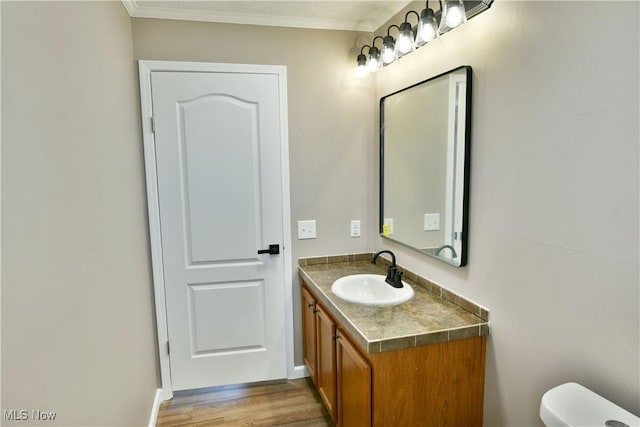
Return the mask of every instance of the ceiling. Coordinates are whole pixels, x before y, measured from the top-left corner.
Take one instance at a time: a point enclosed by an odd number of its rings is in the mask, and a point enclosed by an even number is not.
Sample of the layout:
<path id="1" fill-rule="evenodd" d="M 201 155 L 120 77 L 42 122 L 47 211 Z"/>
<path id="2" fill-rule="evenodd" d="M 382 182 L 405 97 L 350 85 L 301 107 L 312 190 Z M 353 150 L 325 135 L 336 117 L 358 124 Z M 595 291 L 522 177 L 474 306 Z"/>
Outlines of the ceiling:
<path id="1" fill-rule="evenodd" d="M 323 29 L 364 31 L 371 32 L 375 31 L 411 2 L 410 0 L 352 0 L 348 1 L 334 0 L 239 0 L 229 1 L 207 0 L 192 1 L 160 0 L 121 0 L 131 17 L 136 17 L 187 20 L 228 23 Z"/>

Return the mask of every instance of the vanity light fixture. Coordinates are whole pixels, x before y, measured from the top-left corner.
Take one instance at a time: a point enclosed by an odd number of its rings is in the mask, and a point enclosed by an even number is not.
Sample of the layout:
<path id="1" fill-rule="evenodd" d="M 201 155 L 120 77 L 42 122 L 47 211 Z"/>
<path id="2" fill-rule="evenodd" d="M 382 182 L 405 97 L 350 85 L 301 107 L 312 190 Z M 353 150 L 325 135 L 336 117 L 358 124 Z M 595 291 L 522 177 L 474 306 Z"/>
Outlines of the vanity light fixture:
<path id="1" fill-rule="evenodd" d="M 409 14 L 413 13 L 418 17 L 418 21 L 420 20 L 420 16 L 417 12 L 413 11 L 409 11 L 405 16 L 405 21 L 399 26 L 400 33 L 398 37 L 397 50 L 398 48 L 398 57 L 411 52 L 415 49 L 415 42 L 413 30 L 411 25 L 408 21 Z"/>
<path id="2" fill-rule="evenodd" d="M 382 39 L 382 37 L 378 36 L 373 39 L 372 45 L 369 49 L 368 68 L 369 72 L 376 72 L 382 65 L 380 54 L 380 50 L 375 46 L 375 42 L 378 38 Z"/>
<path id="3" fill-rule="evenodd" d="M 466 5 L 464 0 L 439 0 L 440 9 L 437 13 L 428 6 L 430 1 L 426 0 L 426 5 L 420 14 L 413 10 L 406 12 L 404 21 L 400 26 L 393 24 L 388 27 L 386 37 L 376 36 L 370 46 L 364 44 L 357 58 L 358 76 L 364 76 L 370 72 L 374 72 L 383 66 L 389 65 L 399 58 L 439 38 L 440 35 L 453 29 L 467 22 L 467 20 L 489 8 L 494 0 L 467 0 Z M 410 14 L 415 14 L 418 18 L 418 22 L 415 28 L 407 21 Z M 390 34 L 391 28 L 396 28 L 399 32 L 397 40 Z M 375 42 L 379 37 L 383 44 L 381 50 L 375 46 Z M 366 46 L 369 50 L 368 60 L 363 51 Z"/>
<path id="4" fill-rule="evenodd" d="M 428 0 L 426 3 L 426 8 L 421 11 L 420 18 L 418 25 L 415 43 L 418 48 L 429 42 L 438 38 L 439 37 L 438 24 L 434 11 L 428 7 Z"/>
<path id="5" fill-rule="evenodd" d="M 396 50 L 396 43 L 394 39 L 390 34 L 391 28 L 395 28 L 400 29 L 397 25 L 391 25 L 387 30 L 387 36 L 384 37 L 383 42 L 383 46 L 381 55 L 383 63 L 387 65 L 391 63 L 395 60 L 397 55 Z"/>
<path id="6" fill-rule="evenodd" d="M 361 49 L 360 53 L 357 58 L 357 73 L 359 77 L 363 77 L 367 75 L 369 71 L 368 72 L 367 63 L 367 58 L 364 54 L 363 51 L 365 47 L 370 49 L 372 47 L 368 45 L 364 45 Z"/>
<path id="7" fill-rule="evenodd" d="M 457 27 L 467 22 L 465 8 L 463 0 L 445 0 L 442 10 L 443 18 L 440 23 L 439 32 L 442 33 Z"/>

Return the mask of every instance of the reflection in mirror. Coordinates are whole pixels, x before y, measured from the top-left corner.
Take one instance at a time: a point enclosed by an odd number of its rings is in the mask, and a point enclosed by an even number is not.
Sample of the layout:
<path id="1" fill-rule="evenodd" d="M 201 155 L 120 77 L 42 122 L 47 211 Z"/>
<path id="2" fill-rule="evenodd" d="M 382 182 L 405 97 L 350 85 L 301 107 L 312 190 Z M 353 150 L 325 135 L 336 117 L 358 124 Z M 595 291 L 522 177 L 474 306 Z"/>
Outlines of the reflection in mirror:
<path id="1" fill-rule="evenodd" d="M 470 66 L 463 66 L 383 97 L 380 102 L 380 231 L 383 236 L 455 266 L 466 266 L 467 255 L 469 158 L 472 73 Z"/>

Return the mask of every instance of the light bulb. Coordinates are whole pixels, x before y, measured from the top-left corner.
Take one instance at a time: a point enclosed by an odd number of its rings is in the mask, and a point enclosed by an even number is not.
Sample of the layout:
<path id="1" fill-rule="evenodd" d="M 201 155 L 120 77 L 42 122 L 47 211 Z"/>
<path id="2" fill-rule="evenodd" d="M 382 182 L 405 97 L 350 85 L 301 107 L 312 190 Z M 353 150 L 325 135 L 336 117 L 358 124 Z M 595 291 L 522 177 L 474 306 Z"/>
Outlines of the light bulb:
<path id="1" fill-rule="evenodd" d="M 437 30 L 431 25 L 427 25 L 423 27 L 423 41 L 428 42 L 436 38 L 437 34 Z"/>
<path id="2" fill-rule="evenodd" d="M 358 77 L 365 77 L 369 72 L 367 65 L 366 57 L 364 54 L 360 54 L 357 58 L 357 66 L 356 73 Z"/>
<path id="3" fill-rule="evenodd" d="M 437 35 L 437 30 L 431 22 L 424 22 L 419 28 L 419 38 L 421 42 L 426 43 L 435 39 Z"/>
<path id="4" fill-rule="evenodd" d="M 365 77 L 369 74 L 369 70 L 367 68 L 366 64 L 362 65 L 358 65 L 356 71 L 356 75 L 359 77 Z"/>
<path id="5" fill-rule="evenodd" d="M 411 24 L 405 22 L 400 25 L 400 32 L 398 38 L 397 47 L 399 54 L 405 54 L 410 52 L 414 50 L 415 46 L 414 45 L 413 33 L 411 28 Z"/>
<path id="6" fill-rule="evenodd" d="M 448 0 L 443 4 L 442 17 L 439 29 L 439 33 L 442 34 L 466 22 L 466 13 L 464 3 L 462 0 Z"/>
<path id="7" fill-rule="evenodd" d="M 405 36 L 400 36 L 398 40 L 398 51 L 403 54 L 405 54 L 411 51 L 412 49 L 412 40 Z"/>
<path id="8" fill-rule="evenodd" d="M 381 55 L 382 60 L 384 64 L 389 64 L 393 62 L 396 58 L 395 49 L 395 42 L 392 36 L 386 36 L 384 39 Z"/>
<path id="9" fill-rule="evenodd" d="M 376 72 L 381 66 L 380 56 L 379 49 L 374 46 L 370 48 L 369 53 L 368 68 L 370 72 Z"/>
<path id="10" fill-rule="evenodd" d="M 370 72 L 376 72 L 380 66 L 380 63 L 378 59 L 376 58 L 370 58 L 368 64 L 369 73 Z"/>
<path id="11" fill-rule="evenodd" d="M 454 4 L 448 8 L 445 20 L 448 27 L 454 28 L 460 25 L 463 21 L 464 12 L 459 5 Z"/>
<path id="12" fill-rule="evenodd" d="M 432 9 L 427 8 L 422 11 L 420 20 L 418 24 L 418 29 L 416 37 L 416 45 L 421 46 L 437 38 L 438 36 L 438 25 Z"/>
<path id="13" fill-rule="evenodd" d="M 392 63 L 395 59 L 395 51 L 393 48 L 389 48 L 385 46 L 382 50 L 381 57 L 384 64 L 388 64 Z"/>
<path id="14" fill-rule="evenodd" d="M 374 73 L 380 68 L 381 64 L 379 58 L 369 58 L 368 65 L 368 71 L 372 73 Z"/>
<path id="15" fill-rule="evenodd" d="M 442 34 L 466 22 L 466 13 L 464 4 L 462 0 L 447 0 L 443 5 L 441 23 L 440 21 L 439 33 Z"/>

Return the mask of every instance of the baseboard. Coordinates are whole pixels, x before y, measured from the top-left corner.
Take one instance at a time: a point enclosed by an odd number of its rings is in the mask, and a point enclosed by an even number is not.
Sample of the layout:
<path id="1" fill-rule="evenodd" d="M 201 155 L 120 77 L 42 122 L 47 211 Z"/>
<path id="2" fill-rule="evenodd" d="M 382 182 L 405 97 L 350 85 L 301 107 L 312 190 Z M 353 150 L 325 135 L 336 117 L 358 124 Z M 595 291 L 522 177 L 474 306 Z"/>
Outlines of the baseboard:
<path id="1" fill-rule="evenodd" d="M 163 401 L 162 396 L 162 389 L 157 389 L 155 395 L 153 405 L 152 407 L 148 426 L 150 427 L 154 427 L 156 426 L 157 418 L 161 402 Z"/>
<path id="2" fill-rule="evenodd" d="M 310 376 L 307 368 L 306 365 L 296 365 L 298 366 L 294 366 L 292 375 L 290 379 L 296 379 L 308 377 Z"/>

